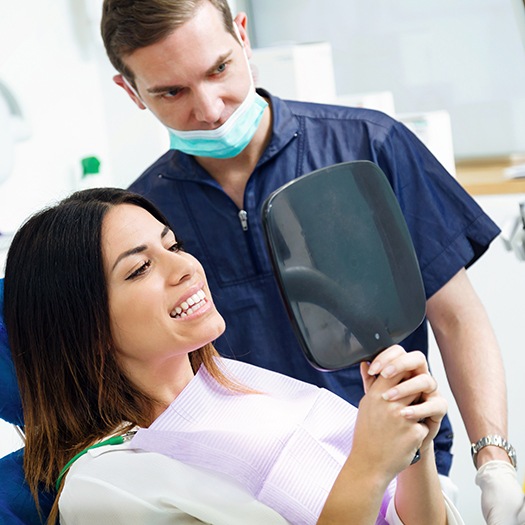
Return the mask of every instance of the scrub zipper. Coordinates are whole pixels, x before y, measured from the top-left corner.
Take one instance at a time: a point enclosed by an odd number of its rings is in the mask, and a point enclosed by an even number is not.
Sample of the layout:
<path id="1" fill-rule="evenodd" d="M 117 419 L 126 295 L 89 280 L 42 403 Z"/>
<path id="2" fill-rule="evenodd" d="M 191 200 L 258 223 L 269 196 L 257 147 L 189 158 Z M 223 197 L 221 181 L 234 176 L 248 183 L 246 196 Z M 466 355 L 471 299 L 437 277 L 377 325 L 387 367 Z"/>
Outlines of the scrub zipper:
<path id="1" fill-rule="evenodd" d="M 248 231 L 248 215 L 246 211 L 244 210 L 240 210 L 238 213 L 238 215 L 243 231 Z"/>
<path id="2" fill-rule="evenodd" d="M 251 232 L 252 234 L 248 233 L 248 214 L 246 210 L 240 210 L 238 213 L 238 217 L 240 221 L 242 228 L 246 235 L 246 240 L 248 247 L 249 254 L 257 274 L 260 274 L 264 271 L 258 258 L 258 252 L 254 244 L 253 233 L 254 231 L 252 228 Z"/>

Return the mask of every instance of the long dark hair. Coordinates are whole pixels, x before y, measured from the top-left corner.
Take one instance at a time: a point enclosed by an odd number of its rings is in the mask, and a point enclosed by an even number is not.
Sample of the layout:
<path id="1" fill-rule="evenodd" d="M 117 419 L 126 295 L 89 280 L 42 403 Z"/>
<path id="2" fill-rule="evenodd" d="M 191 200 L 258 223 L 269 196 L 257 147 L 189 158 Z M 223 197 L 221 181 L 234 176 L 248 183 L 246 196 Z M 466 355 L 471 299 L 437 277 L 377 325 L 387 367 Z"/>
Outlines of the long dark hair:
<path id="1" fill-rule="evenodd" d="M 4 289 L 5 295 L 4 316 L 22 399 L 26 433 L 25 474 L 35 499 L 39 482 L 52 489 L 61 469 L 70 458 L 94 442 L 116 432 L 124 432 L 133 425 L 149 426 L 156 401 L 137 388 L 122 372 L 115 358 L 115 346 L 111 334 L 107 291 L 102 256 L 101 231 L 105 214 L 114 206 L 126 203 L 144 208 L 163 224 L 169 224 L 162 213 L 143 197 L 120 189 L 102 188 L 77 192 L 54 206 L 44 209 L 30 218 L 17 232 L 9 249 L 6 266 Z M 214 358 L 217 354 L 212 344 L 190 353 L 190 361 L 195 372 L 202 363 L 219 382 L 231 387 L 232 382 L 221 373 Z M 51 519 L 56 516 L 56 504 Z"/>

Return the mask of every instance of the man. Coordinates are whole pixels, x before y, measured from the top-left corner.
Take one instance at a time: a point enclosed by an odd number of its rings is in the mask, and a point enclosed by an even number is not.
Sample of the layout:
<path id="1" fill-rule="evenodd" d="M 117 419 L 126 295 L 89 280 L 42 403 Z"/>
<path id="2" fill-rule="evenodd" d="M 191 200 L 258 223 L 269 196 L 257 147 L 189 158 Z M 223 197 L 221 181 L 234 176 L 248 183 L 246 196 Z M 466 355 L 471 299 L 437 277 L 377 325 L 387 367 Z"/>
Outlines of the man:
<path id="1" fill-rule="evenodd" d="M 502 362 L 497 343 L 485 311 L 469 281 L 465 269 L 482 255 L 499 230 L 408 129 L 384 115 L 372 111 L 278 100 L 262 89 L 255 91 L 248 61 L 251 51 L 244 12 L 232 19 L 226 0 L 105 0 L 101 28 L 108 56 L 119 73 L 114 78 L 140 109 L 148 109 L 168 128 L 172 148 L 129 187 L 149 198 L 163 210 L 189 250 L 204 264 L 216 302 L 228 325 L 228 335 L 216 342 L 221 354 L 232 357 L 230 348 L 245 349 L 237 358 L 326 387 L 357 405 L 363 392 L 358 368 L 331 373 L 316 372 L 304 359 L 291 329 L 266 254 L 260 216 L 261 205 L 272 191 L 300 175 L 331 164 L 354 160 L 371 160 L 381 167 L 389 179 L 403 211 L 418 256 L 427 295 L 427 317 L 437 339 L 447 374 L 472 443 L 477 443 L 475 458 L 484 514 L 489 523 L 513 523 L 523 499 L 511 461 L 513 451 L 507 443 L 506 389 Z M 452 431 L 446 419 L 436 440 L 436 460 L 440 473 L 447 477 L 451 462 Z M 401 344 L 408 349 L 428 350 L 426 322 Z"/>

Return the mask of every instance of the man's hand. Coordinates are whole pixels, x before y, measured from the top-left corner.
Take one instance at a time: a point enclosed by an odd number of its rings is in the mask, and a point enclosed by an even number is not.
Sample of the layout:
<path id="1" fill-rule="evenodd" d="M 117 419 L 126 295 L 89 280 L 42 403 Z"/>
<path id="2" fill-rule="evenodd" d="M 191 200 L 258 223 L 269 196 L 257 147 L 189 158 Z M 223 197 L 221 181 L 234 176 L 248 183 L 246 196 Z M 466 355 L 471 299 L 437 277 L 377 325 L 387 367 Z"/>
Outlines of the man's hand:
<path id="1" fill-rule="evenodd" d="M 511 464 L 505 461 L 493 460 L 482 465 L 477 472 L 475 480 L 482 492 L 481 497 L 482 509 L 483 515 L 488 525 L 520 525 L 525 524 L 525 511 L 523 508 L 525 500 L 524 494 L 518 481 L 516 471 Z M 520 521 L 518 521 L 518 512 L 522 516 Z"/>

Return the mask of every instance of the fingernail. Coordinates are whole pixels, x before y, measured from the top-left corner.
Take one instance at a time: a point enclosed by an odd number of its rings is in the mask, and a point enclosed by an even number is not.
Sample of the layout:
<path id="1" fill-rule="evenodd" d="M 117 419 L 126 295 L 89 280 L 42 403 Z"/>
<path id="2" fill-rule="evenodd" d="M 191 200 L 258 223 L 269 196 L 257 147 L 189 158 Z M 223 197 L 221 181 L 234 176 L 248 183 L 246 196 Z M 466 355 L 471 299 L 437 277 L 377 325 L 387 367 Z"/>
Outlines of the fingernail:
<path id="1" fill-rule="evenodd" d="M 381 373 L 381 375 L 386 378 L 388 378 L 394 374 L 395 372 L 395 367 L 391 365 L 388 365 Z"/>
<path id="2" fill-rule="evenodd" d="M 412 408 L 408 407 L 401 409 L 401 415 L 407 417 L 412 416 L 414 415 L 414 411 Z"/>
<path id="3" fill-rule="evenodd" d="M 369 375 L 376 375 L 380 369 L 381 365 L 380 363 L 376 361 L 377 362 L 373 362 L 371 366 L 369 367 L 368 372 Z"/>
<path id="4" fill-rule="evenodd" d="M 385 400 L 389 400 L 393 398 L 398 395 L 398 390 L 394 388 L 382 394 L 382 398 Z"/>

